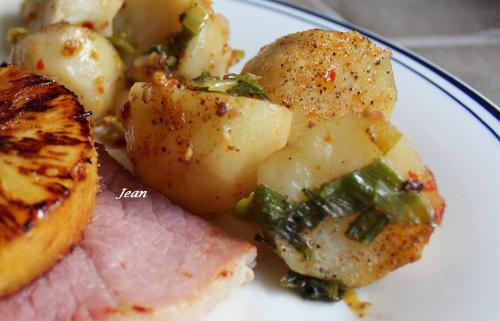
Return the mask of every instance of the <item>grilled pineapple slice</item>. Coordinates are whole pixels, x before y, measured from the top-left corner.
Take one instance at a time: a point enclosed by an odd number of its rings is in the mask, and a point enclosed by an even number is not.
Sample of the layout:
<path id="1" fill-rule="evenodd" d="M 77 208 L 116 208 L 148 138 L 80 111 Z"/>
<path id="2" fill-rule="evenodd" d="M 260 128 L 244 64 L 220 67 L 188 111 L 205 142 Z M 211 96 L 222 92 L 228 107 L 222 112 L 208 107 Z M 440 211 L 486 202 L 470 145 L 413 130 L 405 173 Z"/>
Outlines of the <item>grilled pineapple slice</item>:
<path id="1" fill-rule="evenodd" d="M 91 218 L 97 190 L 97 158 L 88 122 L 85 117 L 83 108 L 70 91 L 50 80 L 34 75 L 11 66 L 4 66 L 0 67 L 0 297 L 16 292 L 45 272 L 69 250 L 80 238 L 84 228 Z"/>

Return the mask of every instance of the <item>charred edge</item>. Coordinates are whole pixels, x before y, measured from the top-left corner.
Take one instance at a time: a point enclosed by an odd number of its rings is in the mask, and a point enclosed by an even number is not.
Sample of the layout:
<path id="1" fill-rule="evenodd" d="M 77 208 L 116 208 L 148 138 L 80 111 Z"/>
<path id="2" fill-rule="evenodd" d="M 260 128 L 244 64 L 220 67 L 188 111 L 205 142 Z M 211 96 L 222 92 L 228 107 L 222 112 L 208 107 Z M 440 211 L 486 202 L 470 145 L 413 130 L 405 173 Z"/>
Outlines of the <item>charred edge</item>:
<path id="1" fill-rule="evenodd" d="M 44 112 L 52 108 L 48 103 L 64 94 L 62 91 L 56 89 L 55 91 L 38 97 L 35 97 L 27 102 L 26 104 L 14 112 L 17 115 L 27 112 Z"/>
<path id="2" fill-rule="evenodd" d="M 61 196 L 65 198 L 69 195 L 70 192 L 68 188 L 62 184 L 58 183 L 52 183 L 54 184 L 49 184 L 44 186 L 47 191 L 55 195 Z"/>
<path id="3" fill-rule="evenodd" d="M 8 205 L 0 205 L 0 237 L 7 241 L 14 239 L 15 237 L 31 230 L 39 220 L 44 219 L 51 210 L 69 197 L 71 192 L 69 188 L 59 183 L 51 183 L 43 186 L 47 191 L 53 195 L 50 199 L 38 203 L 32 204 L 17 200 L 7 199 Z M 18 221 L 15 214 L 10 211 L 9 207 L 14 208 L 19 211 L 27 211 L 29 215 L 27 219 L 23 221 Z"/>
<path id="4" fill-rule="evenodd" d="M 89 117 L 93 114 L 92 113 L 91 111 L 83 111 L 85 112 L 80 112 L 75 115 L 74 114 L 74 119 L 79 120 L 82 118 L 85 119 L 88 117 Z"/>
<path id="5" fill-rule="evenodd" d="M 21 226 L 16 219 L 14 215 L 9 209 L 6 205 L 0 205 L 0 237 L 7 241 L 14 239 L 16 235 L 18 235 Z"/>
<path id="6" fill-rule="evenodd" d="M 51 80 L 40 76 L 27 73 L 11 67 L 8 74 L 3 76 L 9 81 L 1 87 L 4 95 L 7 95 L 8 98 L 15 94 L 22 90 L 25 90 L 37 86 L 41 86 L 54 85 L 54 87 L 59 86 Z"/>
<path id="7" fill-rule="evenodd" d="M 30 231 L 34 226 L 35 225 L 33 221 L 30 220 L 26 222 L 23 226 L 23 232 L 26 233 Z"/>
<path id="8" fill-rule="evenodd" d="M 132 308 L 135 312 L 140 313 L 152 313 L 153 311 L 153 309 L 151 308 L 137 305 L 133 305 Z"/>
<path id="9" fill-rule="evenodd" d="M 56 135 L 52 133 L 47 133 L 42 132 L 38 133 L 39 139 L 24 137 L 16 142 L 12 136 L 0 136 L 0 153 L 8 153 L 17 152 L 19 156 L 28 157 L 37 157 L 42 148 L 46 146 L 73 146 L 81 144 L 89 144 L 89 141 L 84 141 L 71 137 L 63 135 Z"/>
<path id="10" fill-rule="evenodd" d="M 18 77 L 8 75 L 4 78 L 9 78 L 9 83 L 5 84 L 0 81 L 0 123 L 4 123 L 25 112 L 43 112 L 50 108 L 45 104 L 62 94 L 61 90 L 56 87 L 50 88 L 51 92 L 48 93 L 49 88 L 39 88 L 51 82 L 50 81 L 37 76 Z M 16 104 L 16 100 L 19 101 L 20 95 L 25 97 L 27 101 L 25 104 Z M 22 92 L 26 93 L 24 96 Z"/>

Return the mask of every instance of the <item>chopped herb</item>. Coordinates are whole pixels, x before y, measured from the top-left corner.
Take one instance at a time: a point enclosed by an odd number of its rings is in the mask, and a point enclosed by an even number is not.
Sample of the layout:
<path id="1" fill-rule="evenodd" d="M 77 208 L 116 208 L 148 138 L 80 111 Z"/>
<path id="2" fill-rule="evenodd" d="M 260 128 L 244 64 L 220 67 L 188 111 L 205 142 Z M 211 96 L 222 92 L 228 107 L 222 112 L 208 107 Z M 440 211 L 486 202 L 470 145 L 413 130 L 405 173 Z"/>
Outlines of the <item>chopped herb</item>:
<path id="1" fill-rule="evenodd" d="M 394 146 L 402 137 L 402 135 L 400 131 L 389 123 L 384 121 L 385 122 L 377 122 L 373 125 L 367 129 L 367 134 L 368 133 L 371 139 L 379 148 L 384 154 L 391 150 Z"/>
<path id="2" fill-rule="evenodd" d="M 290 201 L 284 196 L 262 185 L 258 186 L 255 191 L 252 206 L 252 212 L 255 220 L 261 228 L 264 236 L 271 245 L 275 246 L 277 237 L 287 241 L 306 257 L 310 255 L 311 250 L 305 237 L 303 231 L 307 229 L 313 229 L 327 216 L 339 219 L 361 212 L 367 213 L 359 217 L 346 233 L 350 237 L 364 243 L 370 243 L 376 235 L 381 232 L 386 225 L 380 215 L 374 215 L 373 211 L 385 216 L 388 221 L 398 224 L 431 224 L 433 211 L 426 198 L 414 191 L 401 191 L 403 180 L 380 159 L 366 166 L 327 183 L 315 190 L 303 190 L 308 200 L 299 204 Z"/>
<path id="3" fill-rule="evenodd" d="M 239 80 L 237 84 L 232 90 L 232 94 L 238 96 L 247 96 L 249 95 L 254 96 L 262 100 L 270 101 L 269 100 L 269 99 L 265 94 L 260 86 L 252 84 L 243 80 Z"/>
<path id="4" fill-rule="evenodd" d="M 168 44 L 157 44 L 153 46 L 147 51 L 144 53 L 147 55 L 153 53 L 165 56 L 167 64 L 172 68 L 176 66 L 186 49 L 190 40 L 200 32 L 209 16 L 209 13 L 201 6 L 196 5 L 180 16 L 181 22 L 183 26 L 182 30 L 170 36 L 168 40 Z"/>
<path id="5" fill-rule="evenodd" d="M 124 53 L 129 55 L 134 53 L 135 51 L 134 47 L 123 37 L 119 35 L 112 35 L 114 36 L 107 37 L 107 38 L 115 48 Z"/>
<path id="6" fill-rule="evenodd" d="M 197 35 L 203 27 L 209 17 L 209 14 L 206 9 L 199 5 L 195 5 L 182 16 L 182 21 L 183 27 L 194 35 Z"/>
<path id="7" fill-rule="evenodd" d="M 283 287 L 295 290 L 299 294 L 305 299 L 328 302 L 335 302 L 339 301 L 343 298 L 345 291 L 345 287 L 337 280 L 324 280 L 313 277 L 302 275 L 292 271 L 283 277 L 280 282 Z"/>
<path id="8" fill-rule="evenodd" d="M 375 238 L 389 223 L 389 218 L 384 214 L 378 211 L 374 210 L 370 210 L 360 213 L 357 218 L 351 223 L 348 229 L 345 234 L 349 238 L 358 242 L 369 245 Z"/>
<path id="9" fill-rule="evenodd" d="M 307 257 L 310 253 L 308 244 L 304 239 L 301 233 L 305 228 L 314 226 L 325 217 L 322 213 L 317 211 L 307 203 L 297 205 L 289 201 L 279 193 L 275 192 L 263 185 L 259 185 L 255 191 L 252 204 L 252 212 L 256 221 L 262 229 L 264 238 L 272 247 L 276 247 L 276 239 L 279 237 L 291 243 L 296 249 L 300 251 Z"/>
<path id="10" fill-rule="evenodd" d="M 268 97 L 267 97 L 258 83 L 259 77 L 249 73 L 241 75 L 237 74 L 228 74 L 223 77 L 213 76 L 208 72 L 203 72 L 202 74 L 188 83 L 188 87 L 193 90 L 199 90 L 211 92 L 217 92 L 229 94 L 235 96 L 244 96 L 261 99 L 265 101 L 269 101 Z"/>

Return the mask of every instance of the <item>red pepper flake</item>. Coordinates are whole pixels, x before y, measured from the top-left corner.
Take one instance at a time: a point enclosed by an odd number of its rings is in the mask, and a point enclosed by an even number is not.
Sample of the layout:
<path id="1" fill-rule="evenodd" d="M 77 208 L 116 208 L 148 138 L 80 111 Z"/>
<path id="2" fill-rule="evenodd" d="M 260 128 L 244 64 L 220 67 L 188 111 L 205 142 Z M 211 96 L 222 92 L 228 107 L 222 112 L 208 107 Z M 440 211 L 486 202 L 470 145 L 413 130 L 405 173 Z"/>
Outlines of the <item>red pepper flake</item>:
<path id="1" fill-rule="evenodd" d="M 324 76 L 325 80 L 328 82 L 334 82 L 336 78 L 336 67 L 334 66 L 328 70 Z"/>
<path id="2" fill-rule="evenodd" d="M 411 180 L 416 181 L 420 181 L 419 176 L 415 173 L 413 171 L 409 171 L 408 174 L 408 178 Z"/>
<path id="3" fill-rule="evenodd" d="M 42 59 L 39 59 L 36 64 L 36 69 L 39 70 L 43 70 L 45 67 L 45 65 Z"/>
<path id="4" fill-rule="evenodd" d="M 97 88 L 97 92 L 100 94 L 104 94 L 104 90 L 105 91 L 103 86 L 98 86 Z"/>
<path id="5" fill-rule="evenodd" d="M 217 108 L 216 113 L 217 116 L 222 117 L 228 110 L 228 105 L 224 102 L 217 102 L 216 104 Z"/>
<path id="6" fill-rule="evenodd" d="M 94 24 L 93 23 L 89 21 L 86 21 L 82 23 L 82 26 L 89 29 L 94 30 L 95 30 Z"/>

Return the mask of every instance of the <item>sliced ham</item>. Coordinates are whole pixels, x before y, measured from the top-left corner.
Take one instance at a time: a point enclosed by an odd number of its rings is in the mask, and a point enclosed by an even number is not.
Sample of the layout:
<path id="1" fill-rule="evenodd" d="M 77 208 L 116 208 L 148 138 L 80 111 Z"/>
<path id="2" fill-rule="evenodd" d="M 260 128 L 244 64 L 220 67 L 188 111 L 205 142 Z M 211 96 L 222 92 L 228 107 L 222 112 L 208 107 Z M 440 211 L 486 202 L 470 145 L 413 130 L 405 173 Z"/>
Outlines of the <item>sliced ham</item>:
<path id="1" fill-rule="evenodd" d="M 18 293 L 0 301 L 0 320 L 5 321 L 79 321 L 102 320 L 145 320 L 184 321 L 199 320 L 204 313 L 229 294 L 231 289 L 250 281 L 253 277 L 252 267 L 256 256 L 255 248 L 248 243 L 231 238 L 215 227 L 171 204 L 165 198 L 140 184 L 105 153 L 100 152 L 101 189 L 93 221 L 87 229 L 82 243 L 45 275 Z M 122 188 L 147 191 L 147 198 L 129 198 L 115 199 L 122 193 Z"/>

